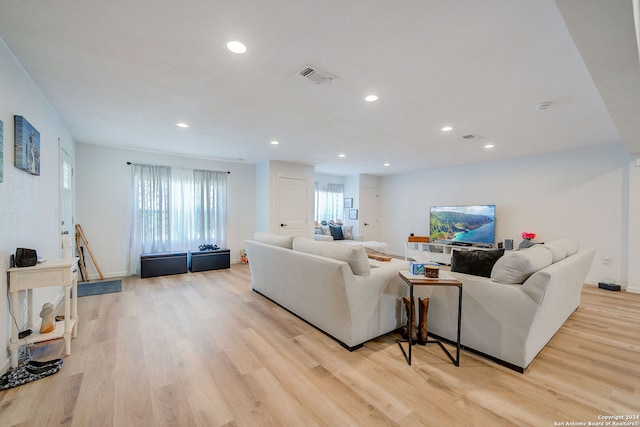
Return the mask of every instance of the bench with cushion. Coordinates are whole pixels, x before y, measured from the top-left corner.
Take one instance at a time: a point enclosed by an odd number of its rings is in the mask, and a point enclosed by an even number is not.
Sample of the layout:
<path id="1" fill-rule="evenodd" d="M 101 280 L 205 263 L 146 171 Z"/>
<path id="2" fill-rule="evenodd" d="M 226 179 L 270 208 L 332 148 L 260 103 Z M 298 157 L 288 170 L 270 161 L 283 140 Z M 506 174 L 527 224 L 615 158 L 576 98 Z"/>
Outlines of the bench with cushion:
<path id="1" fill-rule="evenodd" d="M 146 253 L 141 254 L 141 277 L 145 278 L 168 275 L 186 273 L 187 271 L 187 251 L 181 252 Z"/>

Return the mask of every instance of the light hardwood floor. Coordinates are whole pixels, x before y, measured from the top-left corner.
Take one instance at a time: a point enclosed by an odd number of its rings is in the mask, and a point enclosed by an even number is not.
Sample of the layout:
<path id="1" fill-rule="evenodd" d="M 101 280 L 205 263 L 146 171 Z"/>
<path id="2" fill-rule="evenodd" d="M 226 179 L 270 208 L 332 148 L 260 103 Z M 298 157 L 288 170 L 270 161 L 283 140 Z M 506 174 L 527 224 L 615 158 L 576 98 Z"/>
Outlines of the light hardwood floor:
<path id="1" fill-rule="evenodd" d="M 523 375 L 463 351 L 460 367 L 455 367 L 437 346 L 415 347 L 412 367 L 406 363 L 392 333 L 373 341 L 351 353 L 327 336 L 251 290 L 249 267 L 235 264 L 232 269 L 147 279 L 126 278 L 120 293 L 79 298 L 80 327 L 78 337 L 72 341 L 72 354 L 65 358 L 61 371 L 50 377 L 0 393 L 0 426 L 45 426 L 62 425 L 85 426 L 313 426 L 369 426 L 382 425 L 417 426 L 552 426 L 570 422 L 597 422 L 599 416 L 640 415 L 640 295 L 610 292 L 586 286 L 581 305 Z M 63 343 L 57 342 L 33 350 L 36 359 L 44 360 L 62 356 Z"/>

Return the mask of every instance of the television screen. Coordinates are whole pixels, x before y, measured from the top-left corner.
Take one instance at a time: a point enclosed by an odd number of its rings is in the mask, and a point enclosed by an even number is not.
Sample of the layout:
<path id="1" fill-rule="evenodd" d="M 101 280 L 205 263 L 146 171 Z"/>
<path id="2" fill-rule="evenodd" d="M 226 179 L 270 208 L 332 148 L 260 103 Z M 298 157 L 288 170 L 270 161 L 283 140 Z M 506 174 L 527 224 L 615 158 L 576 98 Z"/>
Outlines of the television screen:
<path id="1" fill-rule="evenodd" d="M 430 239 L 445 240 L 453 242 L 476 243 L 493 244 L 495 239 L 495 205 L 470 205 L 466 206 L 432 206 L 430 212 Z"/>

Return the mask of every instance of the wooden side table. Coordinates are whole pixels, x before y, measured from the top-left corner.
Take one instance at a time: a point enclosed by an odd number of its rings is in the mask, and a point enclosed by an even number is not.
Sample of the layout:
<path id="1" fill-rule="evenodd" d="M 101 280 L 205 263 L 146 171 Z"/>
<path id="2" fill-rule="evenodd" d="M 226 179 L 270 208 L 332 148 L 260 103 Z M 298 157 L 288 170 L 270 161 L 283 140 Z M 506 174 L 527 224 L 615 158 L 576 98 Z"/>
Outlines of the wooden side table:
<path id="1" fill-rule="evenodd" d="M 460 352 L 461 346 L 460 342 L 461 328 L 462 287 L 463 283 L 453 277 L 449 277 L 440 272 L 442 277 L 436 278 L 428 278 L 424 276 L 414 275 L 407 271 L 402 271 L 398 273 L 402 279 L 410 288 L 410 301 L 413 305 L 414 286 L 457 286 L 459 291 L 458 312 L 457 339 L 456 348 L 456 357 L 454 358 L 450 352 L 446 349 L 440 340 L 434 339 L 425 341 L 425 344 L 433 343 L 438 344 L 451 360 L 455 366 L 459 366 L 460 360 Z M 397 342 L 402 350 L 403 354 L 409 365 L 411 365 L 413 340 L 412 338 L 413 324 L 413 318 L 409 314 L 408 325 L 408 339 L 398 339 Z M 408 343 L 408 353 L 403 347 L 402 343 Z"/>
<path id="2" fill-rule="evenodd" d="M 27 344 L 36 343 L 61 338 L 65 339 L 65 355 L 71 355 L 71 338 L 77 336 L 78 319 L 77 310 L 77 292 L 78 258 L 47 261 L 32 267 L 14 267 L 7 270 L 9 274 L 9 289 L 11 296 L 11 307 L 16 318 L 16 324 L 12 322 L 12 332 L 10 341 L 11 359 L 11 366 L 14 368 L 18 366 L 18 349 L 21 341 Z M 21 325 L 21 319 L 19 307 L 19 293 L 23 291 L 27 293 L 28 311 L 27 328 L 31 329 L 33 325 L 33 289 L 52 286 L 64 286 L 64 320 L 56 322 L 56 327 L 52 332 L 40 334 L 36 332 L 20 340 L 18 338 L 18 332 L 17 325 Z"/>

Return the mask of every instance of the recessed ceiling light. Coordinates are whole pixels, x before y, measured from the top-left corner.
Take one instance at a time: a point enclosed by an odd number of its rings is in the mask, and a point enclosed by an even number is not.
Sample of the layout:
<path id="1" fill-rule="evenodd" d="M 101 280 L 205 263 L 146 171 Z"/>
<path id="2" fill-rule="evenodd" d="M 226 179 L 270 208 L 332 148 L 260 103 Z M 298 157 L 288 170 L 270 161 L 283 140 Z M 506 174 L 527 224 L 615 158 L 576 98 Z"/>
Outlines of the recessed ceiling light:
<path id="1" fill-rule="evenodd" d="M 272 145 L 279 145 L 279 141 L 275 140 L 273 140 L 269 143 Z"/>
<path id="2" fill-rule="evenodd" d="M 454 129 L 450 126 L 446 126 L 442 128 L 441 131 L 446 132 L 452 131 Z"/>
<path id="3" fill-rule="evenodd" d="M 483 148 L 487 149 L 491 149 L 495 147 L 495 145 L 490 143 L 483 146 L 485 147 Z"/>
<path id="4" fill-rule="evenodd" d="M 343 158 L 347 157 L 346 156 L 346 154 L 338 154 L 338 157 Z"/>
<path id="5" fill-rule="evenodd" d="M 384 163 L 385 168 L 386 167 L 390 166 L 390 163 Z"/>
<path id="6" fill-rule="evenodd" d="M 378 100 L 378 96 L 373 94 L 372 94 L 365 97 L 364 100 L 368 102 L 374 102 Z"/>
<path id="7" fill-rule="evenodd" d="M 175 125 L 181 128 L 188 128 L 189 126 L 188 124 L 183 122 L 180 122 Z"/>
<path id="8" fill-rule="evenodd" d="M 246 46 L 242 43 L 238 41 L 231 41 L 226 44 L 228 51 L 229 50 L 234 53 L 241 54 L 245 53 L 247 49 Z"/>

